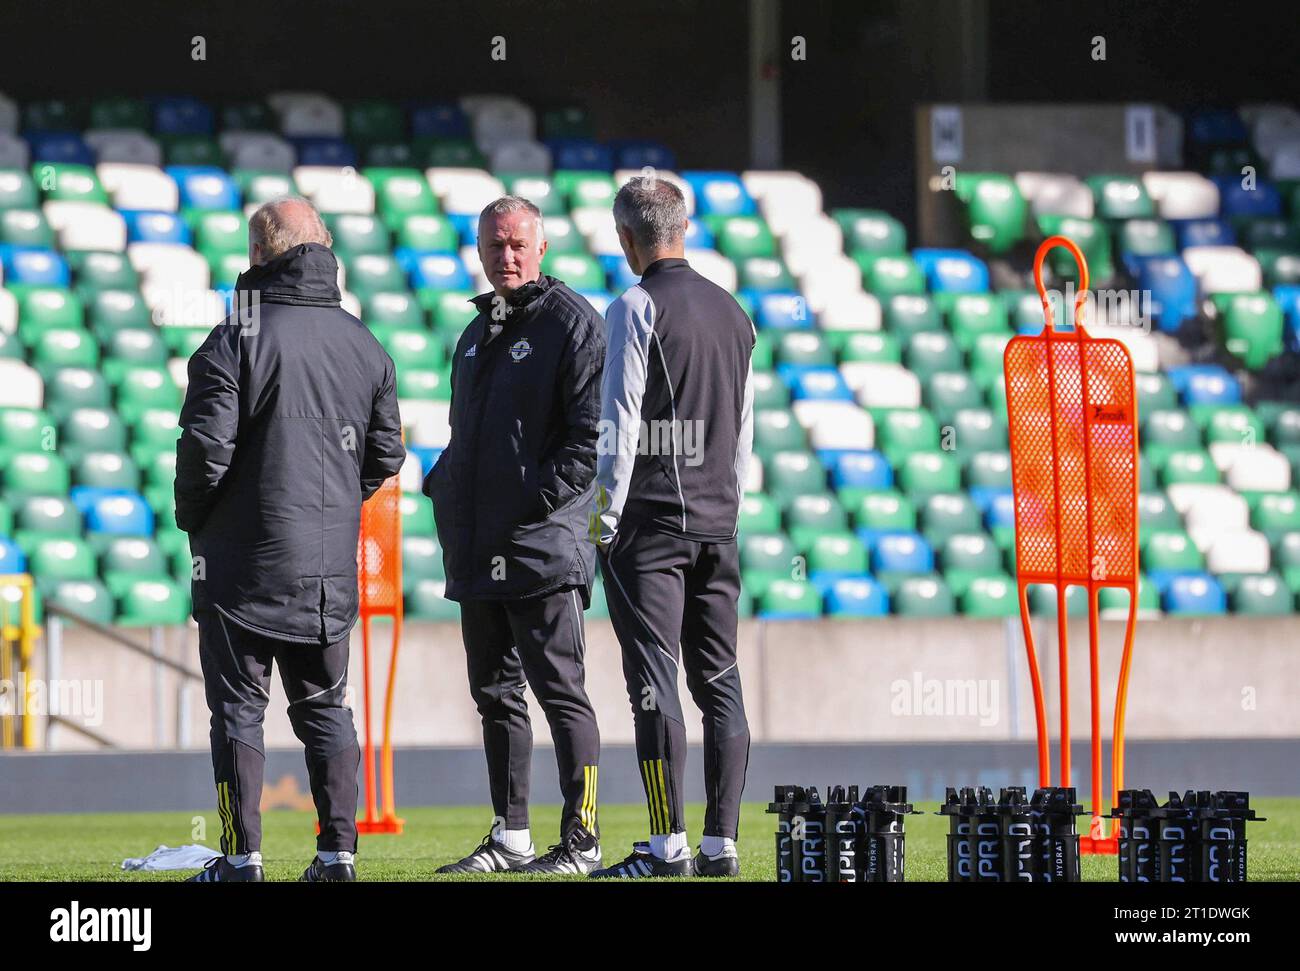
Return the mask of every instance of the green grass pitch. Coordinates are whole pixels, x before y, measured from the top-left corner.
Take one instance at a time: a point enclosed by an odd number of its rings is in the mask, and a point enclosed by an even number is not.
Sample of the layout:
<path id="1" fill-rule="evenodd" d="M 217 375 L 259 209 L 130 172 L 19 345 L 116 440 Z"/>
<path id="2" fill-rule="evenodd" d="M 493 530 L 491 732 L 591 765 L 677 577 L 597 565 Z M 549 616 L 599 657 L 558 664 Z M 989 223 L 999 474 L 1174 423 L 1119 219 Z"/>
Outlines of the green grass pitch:
<path id="1" fill-rule="evenodd" d="M 187 872 L 143 873 L 121 871 L 123 858 L 145 856 L 160 844 L 174 846 L 197 842 L 216 847 L 221 827 L 214 809 L 192 814 L 182 812 L 85 814 L 0 815 L 0 881 L 60 880 L 79 881 L 178 880 Z M 406 832 L 399 836 L 362 836 L 357 866 L 361 879 L 394 881 L 582 879 L 513 876 L 434 877 L 434 868 L 471 850 L 487 831 L 491 814 L 485 807 L 404 809 Z M 1251 801 L 1267 822 L 1249 824 L 1250 878 L 1255 881 L 1300 880 L 1300 799 L 1261 799 Z M 295 880 L 314 853 L 314 818 L 310 813 L 278 810 L 265 813 L 263 849 L 268 880 Z M 909 881 L 941 881 L 946 877 L 945 841 L 947 820 L 934 814 L 937 804 L 917 804 L 925 813 L 907 819 L 907 877 Z M 773 881 L 775 816 L 767 815 L 763 804 L 749 803 L 742 808 L 740 849 L 743 879 Z M 602 846 L 606 863 L 621 860 L 646 830 L 644 805 L 601 806 Z M 539 851 L 555 839 L 559 807 L 543 806 L 534 808 L 532 828 Z M 1085 880 L 1115 881 L 1116 859 L 1084 857 L 1083 872 Z M 703 815 L 702 805 L 688 806 L 688 832 L 697 844 Z M 203 839 L 195 838 L 195 826 L 207 827 Z"/>

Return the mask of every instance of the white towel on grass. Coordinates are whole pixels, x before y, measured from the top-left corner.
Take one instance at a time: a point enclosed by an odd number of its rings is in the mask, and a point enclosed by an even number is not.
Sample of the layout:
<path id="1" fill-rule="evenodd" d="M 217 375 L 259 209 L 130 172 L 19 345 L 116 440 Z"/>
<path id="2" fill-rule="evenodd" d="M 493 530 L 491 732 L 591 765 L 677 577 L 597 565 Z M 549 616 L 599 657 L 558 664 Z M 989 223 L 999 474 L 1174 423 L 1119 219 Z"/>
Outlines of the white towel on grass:
<path id="1" fill-rule="evenodd" d="M 221 855 L 220 853 L 201 845 L 192 844 L 178 847 L 159 846 L 147 856 L 142 858 L 128 858 L 122 862 L 122 869 L 150 871 L 200 869 L 206 866 L 212 859 Z"/>

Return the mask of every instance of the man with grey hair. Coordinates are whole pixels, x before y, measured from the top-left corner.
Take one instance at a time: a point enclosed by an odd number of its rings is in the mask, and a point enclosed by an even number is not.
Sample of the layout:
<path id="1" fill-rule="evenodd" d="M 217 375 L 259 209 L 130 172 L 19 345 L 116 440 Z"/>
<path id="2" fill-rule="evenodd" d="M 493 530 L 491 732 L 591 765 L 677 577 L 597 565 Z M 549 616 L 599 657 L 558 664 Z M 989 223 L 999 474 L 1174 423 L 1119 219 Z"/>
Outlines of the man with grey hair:
<path id="1" fill-rule="evenodd" d="M 630 268 L 642 278 L 609 307 L 606 360 L 602 382 L 601 445 L 597 469 L 597 499 L 589 528 L 599 548 L 611 619 L 622 649 L 624 676 L 633 713 L 637 753 L 649 809 L 650 841 L 636 844 L 625 861 L 591 874 L 597 877 L 733 876 L 740 872 L 735 843 L 750 742 L 736 654 L 738 604 L 741 588 L 736 534 L 752 440 L 751 355 L 756 335 L 752 323 L 731 295 L 694 271 L 683 257 L 687 214 L 681 190 L 663 178 L 641 177 L 630 180 L 617 194 L 613 209 L 619 239 Z M 685 829 L 684 798 L 686 730 L 677 688 L 679 663 L 684 664 L 688 689 L 703 715 L 706 813 L 700 851 L 692 861 Z M 648 433 L 666 427 L 671 434 Z"/>
<path id="2" fill-rule="evenodd" d="M 439 871 L 456 873 L 510 870 L 554 874 L 587 873 L 601 863 L 596 807 L 599 731 L 584 685 L 583 611 L 589 604 L 596 552 L 585 536 L 587 511 L 592 501 L 604 336 L 600 315 L 579 295 L 540 269 L 547 246 L 540 211 L 526 199 L 508 196 L 487 205 L 478 222 L 478 252 L 493 291 L 474 298 L 478 314 L 459 339 L 452 361 L 451 439 L 423 484 L 431 498 L 445 565 L 447 598 L 459 601 L 471 694 L 480 713 L 495 822 L 478 848 Z M 529 686 L 548 718 L 564 801 L 559 842 L 538 858 L 530 836 L 528 806 L 532 739 L 524 688 Z"/>
<path id="3" fill-rule="evenodd" d="M 341 308 L 331 237 L 315 209 L 303 198 L 270 201 L 255 212 L 249 222 L 250 269 L 238 278 L 235 312 L 213 330 L 188 363 L 189 381 L 180 417 L 175 486 L 176 524 L 188 533 L 193 560 L 192 597 L 210 724 L 223 853 L 193 879 L 199 882 L 245 882 L 262 880 L 260 800 L 265 760 L 262 727 L 273 665 L 279 668 L 293 730 L 305 747 L 310 787 L 318 814 L 317 854 L 301 878 L 311 882 L 355 879 L 357 776 L 360 754 L 346 690 L 350 632 L 358 617 L 357 546 L 361 506 L 404 461 L 393 361 L 366 326 Z"/>

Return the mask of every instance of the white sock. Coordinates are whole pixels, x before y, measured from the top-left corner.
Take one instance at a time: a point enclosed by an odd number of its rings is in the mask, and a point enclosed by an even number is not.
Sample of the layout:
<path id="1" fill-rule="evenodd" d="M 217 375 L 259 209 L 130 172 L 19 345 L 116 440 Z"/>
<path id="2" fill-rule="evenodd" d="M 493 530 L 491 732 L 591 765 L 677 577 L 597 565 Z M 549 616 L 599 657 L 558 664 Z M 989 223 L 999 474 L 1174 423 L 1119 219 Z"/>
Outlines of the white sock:
<path id="1" fill-rule="evenodd" d="M 700 849 L 703 854 L 710 858 L 716 858 L 724 855 L 731 856 L 736 855 L 734 840 L 730 838 L 704 835 L 701 840 Z"/>
<path id="2" fill-rule="evenodd" d="M 228 864 L 237 868 L 252 865 L 262 865 L 262 855 L 259 851 L 255 851 L 247 854 L 226 855 L 226 860 Z"/>
<path id="3" fill-rule="evenodd" d="M 318 851 L 317 855 L 323 864 L 328 865 L 339 863 L 354 864 L 354 854 L 348 851 Z"/>
<path id="4" fill-rule="evenodd" d="M 506 829 L 500 831 L 498 835 L 494 835 L 494 840 L 512 852 L 519 853 L 524 853 L 529 851 L 533 845 L 529 828 L 516 830 Z"/>
<path id="5" fill-rule="evenodd" d="M 682 831 L 666 835 L 652 834 L 650 840 L 650 848 L 653 855 L 669 862 L 676 862 L 689 853 L 689 845 L 686 834 Z"/>

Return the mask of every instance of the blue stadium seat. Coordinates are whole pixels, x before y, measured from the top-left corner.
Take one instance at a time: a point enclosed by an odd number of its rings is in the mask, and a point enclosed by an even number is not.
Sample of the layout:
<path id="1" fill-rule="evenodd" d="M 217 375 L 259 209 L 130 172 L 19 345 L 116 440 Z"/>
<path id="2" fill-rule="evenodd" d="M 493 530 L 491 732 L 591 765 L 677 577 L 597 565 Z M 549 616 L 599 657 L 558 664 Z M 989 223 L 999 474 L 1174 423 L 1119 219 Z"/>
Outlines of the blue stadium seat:
<path id="1" fill-rule="evenodd" d="M 872 572 L 877 574 L 888 571 L 893 572 L 922 573 L 931 571 L 934 567 L 933 549 L 923 536 L 915 532 L 891 532 L 870 536 L 868 531 L 859 530 L 859 536 L 869 545 Z"/>
<path id="2" fill-rule="evenodd" d="M 412 283 L 417 288 L 424 288 L 458 290 L 467 290 L 473 288 L 473 280 L 459 257 L 447 254 L 431 253 L 422 253 L 413 258 L 410 272 Z"/>
<path id="3" fill-rule="evenodd" d="M 412 135 L 418 138 L 429 137 L 450 139 L 468 137 L 470 133 L 468 118 L 458 105 L 448 102 L 417 102 L 411 104 L 409 114 Z"/>
<path id="4" fill-rule="evenodd" d="M 1179 575 L 1170 579 L 1162 597 L 1164 610 L 1169 614 L 1198 615 L 1222 614 L 1226 612 L 1226 597 L 1223 588 L 1212 575 L 1205 573 Z"/>
<path id="5" fill-rule="evenodd" d="M 825 595 L 828 614 L 835 616 L 850 616 L 863 617 L 886 616 L 889 612 L 889 598 L 883 586 L 870 576 L 856 576 L 836 579 L 830 586 Z"/>
<path id="6" fill-rule="evenodd" d="M 1248 139 L 1249 135 L 1245 125 L 1233 109 L 1195 109 L 1188 114 L 1187 131 L 1191 141 L 1206 145 L 1233 145 L 1245 143 Z"/>
<path id="7" fill-rule="evenodd" d="M 578 290 L 579 295 L 588 301 L 599 314 L 603 317 L 607 311 L 609 304 L 614 300 L 614 295 L 604 291 L 582 290 Z"/>
<path id="8" fill-rule="evenodd" d="M 572 138 L 547 139 L 544 144 L 551 151 L 553 168 L 559 170 L 599 171 L 608 172 L 614 169 L 614 157 L 610 148 L 590 139 Z"/>
<path id="9" fill-rule="evenodd" d="M 791 292 L 768 292 L 750 296 L 755 309 L 755 321 L 760 329 L 810 329 L 816 326 L 814 313 L 800 294 Z"/>
<path id="10" fill-rule="evenodd" d="M 154 130 L 156 134 L 171 135 L 194 135 L 211 134 L 214 130 L 214 118 L 211 108 L 204 102 L 196 98 L 182 97 L 167 97 L 157 101 L 154 107 Z"/>
<path id="11" fill-rule="evenodd" d="M 75 486 L 70 489 L 68 497 L 84 518 L 94 504 L 103 498 L 135 495 L 134 491 L 120 488 L 92 486 Z"/>
<path id="12" fill-rule="evenodd" d="M 986 527 L 991 530 L 1001 527 L 1015 527 L 1015 513 L 1014 494 L 1011 490 L 1001 489 L 989 489 L 990 496 L 986 507 L 981 507 L 984 514 Z M 978 505 L 980 501 L 972 492 L 972 498 Z"/>
<path id="13" fill-rule="evenodd" d="M 704 223 L 695 218 L 690 218 L 684 238 L 684 246 L 688 249 L 692 248 L 711 249 L 717 248 L 714 235 Z"/>
<path id="14" fill-rule="evenodd" d="M 1236 235 L 1231 225 L 1226 220 L 1214 218 L 1201 218 L 1203 219 L 1172 220 L 1171 224 L 1175 231 L 1180 249 L 1195 246 L 1217 245 L 1222 246 L 1236 245 Z"/>
<path id="15" fill-rule="evenodd" d="M 17 544 L 8 539 L 0 538 L 0 574 L 18 574 L 26 571 L 26 557 Z"/>
<path id="16" fill-rule="evenodd" d="M 619 294 L 640 282 L 640 277 L 630 269 L 625 258 L 620 254 L 605 254 L 596 257 L 598 261 L 606 272 L 607 284 L 614 293 Z"/>
<path id="17" fill-rule="evenodd" d="M 783 380 L 787 380 L 793 400 L 838 401 L 854 401 L 854 395 L 837 368 L 793 365 L 780 365 L 777 370 Z"/>
<path id="18" fill-rule="evenodd" d="M 357 154 L 353 146 L 344 139 L 330 136 L 298 136 L 287 139 L 296 147 L 298 165 L 313 165 L 342 167 L 349 166 L 355 168 L 358 164 Z"/>
<path id="19" fill-rule="evenodd" d="M 892 467 L 883 454 L 875 450 L 852 451 L 844 450 L 839 451 L 823 450 L 818 452 L 819 459 L 831 469 L 831 480 L 836 489 L 848 487 L 876 489 L 889 488 L 893 483 Z"/>
<path id="20" fill-rule="evenodd" d="M 1161 330 L 1168 332 L 1176 331 L 1184 321 L 1196 316 L 1198 292 L 1196 279 L 1180 257 L 1172 256 L 1158 256 L 1140 259 L 1136 264 L 1136 273 L 1139 289 L 1149 291 L 1151 295 L 1151 312 Z"/>
<path id="21" fill-rule="evenodd" d="M 70 273 L 66 261 L 57 251 L 33 247 L 15 247 L 5 247 L 0 253 L 0 264 L 4 268 L 3 278 L 7 283 L 62 287 L 67 287 L 70 282 Z"/>
<path id="22" fill-rule="evenodd" d="M 97 163 L 94 153 L 79 135 L 66 132 L 28 132 L 24 135 L 29 145 L 31 161 L 35 163 L 46 162 L 60 164 L 77 164 L 93 166 Z"/>
<path id="23" fill-rule="evenodd" d="M 450 212 L 444 214 L 458 234 L 459 245 L 477 245 L 477 227 L 479 215 L 477 211 L 472 213 Z"/>
<path id="24" fill-rule="evenodd" d="M 188 245 L 191 243 L 191 232 L 189 227 L 178 214 L 169 212 L 134 210 L 122 210 L 121 214 L 126 224 L 129 242 L 166 243 L 180 243 Z"/>
<path id="25" fill-rule="evenodd" d="M 127 535 L 152 535 L 154 531 L 154 513 L 142 497 L 134 493 L 123 492 L 116 495 L 101 496 L 94 500 L 86 515 L 86 528 L 88 533 L 105 533 Z"/>
<path id="26" fill-rule="evenodd" d="M 240 194 L 236 185 L 224 170 L 211 166 L 170 166 L 165 170 L 177 183 L 180 207 L 190 209 L 221 210 L 235 210 L 240 208 Z"/>
<path id="27" fill-rule="evenodd" d="M 657 142 L 642 140 L 616 140 L 610 143 L 610 148 L 615 152 L 616 168 L 623 169 L 641 169 L 647 167 L 663 170 L 672 170 L 676 168 L 676 159 L 674 153 L 667 147 Z"/>
<path id="28" fill-rule="evenodd" d="M 440 456 L 443 449 L 433 446 L 406 445 L 407 452 L 415 455 L 421 463 L 422 474 L 427 476 Z"/>
<path id="29" fill-rule="evenodd" d="M 1241 403 L 1241 390 L 1237 379 L 1220 365 L 1186 365 L 1168 370 L 1168 377 L 1186 405 L 1207 404 L 1220 405 Z"/>
<path id="30" fill-rule="evenodd" d="M 1257 179 L 1253 188 L 1247 189 L 1242 183 L 1242 178 L 1237 174 L 1212 177 L 1220 192 L 1220 212 L 1224 217 L 1239 216 L 1268 216 L 1273 217 L 1282 215 L 1281 197 L 1275 185 L 1265 179 Z"/>
<path id="31" fill-rule="evenodd" d="M 929 289 L 935 292 L 986 292 L 989 288 L 989 271 L 985 263 L 964 250 L 919 248 L 912 251 L 912 256 L 925 275 Z"/>
<path id="32" fill-rule="evenodd" d="M 711 215 L 730 216 L 755 214 L 756 205 L 736 173 L 717 171 L 688 171 L 681 174 L 691 186 L 695 196 L 695 214 L 702 216 Z"/>

